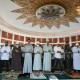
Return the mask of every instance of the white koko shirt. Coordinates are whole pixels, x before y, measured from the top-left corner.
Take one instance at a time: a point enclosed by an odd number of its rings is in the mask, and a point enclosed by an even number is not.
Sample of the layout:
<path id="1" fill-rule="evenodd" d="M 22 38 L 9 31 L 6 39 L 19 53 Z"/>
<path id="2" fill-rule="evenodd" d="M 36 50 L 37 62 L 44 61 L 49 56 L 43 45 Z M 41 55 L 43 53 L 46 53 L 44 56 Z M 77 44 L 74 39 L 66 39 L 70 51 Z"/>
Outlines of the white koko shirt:
<path id="1" fill-rule="evenodd" d="M 57 46 L 54 47 L 55 58 L 57 58 L 61 59 L 62 57 L 61 53 L 56 52 L 58 51 L 61 51 L 62 53 L 62 50 L 60 46 L 59 47 Z"/>
<path id="2" fill-rule="evenodd" d="M 1 48 L 1 52 L 2 56 L 1 54 L 1 60 L 9 60 L 10 48 L 9 46 L 4 46 Z M 3 51 L 6 50 L 6 52 Z"/>

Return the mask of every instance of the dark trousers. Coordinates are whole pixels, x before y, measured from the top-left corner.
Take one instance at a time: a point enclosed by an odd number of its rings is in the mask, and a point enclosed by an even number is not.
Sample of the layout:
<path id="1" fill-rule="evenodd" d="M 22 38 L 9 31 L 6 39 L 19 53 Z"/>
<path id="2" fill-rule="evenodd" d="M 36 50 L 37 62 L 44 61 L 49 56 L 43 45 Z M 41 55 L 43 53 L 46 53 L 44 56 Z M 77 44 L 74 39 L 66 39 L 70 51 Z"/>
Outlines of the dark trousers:
<path id="1" fill-rule="evenodd" d="M 10 57 L 9 62 L 9 67 L 11 68 L 12 57 L 11 59 Z"/>
<path id="2" fill-rule="evenodd" d="M 71 70 L 71 67 L 72 63 L 70 62 L 72 62 L 71 58 L 67 58 L 66 56 L 65 61 L 65 67 L 67 70 Z"/>
<path id="3" fill-rule="evenodd" d="M 9 60 L 0 60 L 0 73 L 2 73 L 4 66 L 5 68 L 6 69 L 4 70 L 9 71 Z"/>
<path id="4" fill-rule="evenodd" d="M 62 59 L 55 58 L 55 62 L 53 68 L 53 73 L 55 70 L 57 65 L 59 64 L 60 70 L 62 73 Z"/>
<path id="5" fill-rule="evenodd" d="M 24 62 L 24 57 L 21 57 L 21 64 L 23 68 Z"/>

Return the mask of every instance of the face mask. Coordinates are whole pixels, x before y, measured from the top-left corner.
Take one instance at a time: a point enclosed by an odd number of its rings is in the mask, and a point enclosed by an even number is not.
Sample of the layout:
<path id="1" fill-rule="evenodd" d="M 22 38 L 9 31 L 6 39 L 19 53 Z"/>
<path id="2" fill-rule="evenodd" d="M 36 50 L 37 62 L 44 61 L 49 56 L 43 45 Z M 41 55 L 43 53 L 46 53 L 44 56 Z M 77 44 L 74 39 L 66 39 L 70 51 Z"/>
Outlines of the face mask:
<path id="1" fill-rule="evenodd" d="M 39 46 L 38 43 L 37 46 Z"/>
<path id="2" fill-rule="evenodd" d="M 16 45 L 17 49 L 19 46 L 20 45 Z"/>
<path id="3" fill-rule="evenodd" d="M 5 44 L 5 46 L 8 46 L 8 44 Z"/>

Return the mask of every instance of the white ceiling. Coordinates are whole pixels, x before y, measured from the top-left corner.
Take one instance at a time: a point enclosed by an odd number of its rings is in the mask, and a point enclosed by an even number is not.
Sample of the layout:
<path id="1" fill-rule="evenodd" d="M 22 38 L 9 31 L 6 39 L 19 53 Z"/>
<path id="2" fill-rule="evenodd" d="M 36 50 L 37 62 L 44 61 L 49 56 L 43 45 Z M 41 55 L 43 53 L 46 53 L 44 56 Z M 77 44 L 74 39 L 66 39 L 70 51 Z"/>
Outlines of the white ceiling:
<path id="1" fill-rule="evenodd" d="M 76 18 L 77 19 L 79 23 L 77 23 L 69 22 L 69 27 L 62 25 L 61 24 L 59 29 L 55 27 L 53 27 L 50 29 L 49 30 L 46 26 L 42 28 L 38 27 L 40 26 L 38 25 L 34 27 L 33 28 L 31 23 L 27 24 L 23 24 L 24 20 L 25 19 L 17 20 L 16 19 L 17 17 L 21 15 L 21 14 L 11 12 L 11 11 L 19 8 L 21 7 L 16 4 L 12 2 L 10 1 L 12 0 L 0 0 L 0 17 L 7 23 L 11 26 L 15 28 L 14 29 L 16 28 L 22 30 L 22 31 L 25 30 L 26 32 L 25 36 L 26 35 L 27 35 L 27 31 L 35 33 L 38 33 L 38 31 L 40 35 L 36 34 L 35 35 L 31 34 L 28 34 L 29 36 L 40 37 L 48 37 L 48 35 L 46 36 L 44 35 L 48 33 L 49 33 L 49 36 L 50 37 L 53 37 L 55 36 L 54 35 L 53 36 L 52 34 L 55 34 L 56 34 L 55 37 L 56 37 L 66 36 L 80 34 L 80 17 Z M 16 33 L 17 31 L 16 29 L 16 31 L 14 30 Z M 23 32 L 20 33 L 25 34 Z M 71 33 L 68 33 L 69 32 Z M 51 36 L 50 35 L 51 33 L 51 35 Z M 62 35 L 63 34 L 65 35 Z"/>

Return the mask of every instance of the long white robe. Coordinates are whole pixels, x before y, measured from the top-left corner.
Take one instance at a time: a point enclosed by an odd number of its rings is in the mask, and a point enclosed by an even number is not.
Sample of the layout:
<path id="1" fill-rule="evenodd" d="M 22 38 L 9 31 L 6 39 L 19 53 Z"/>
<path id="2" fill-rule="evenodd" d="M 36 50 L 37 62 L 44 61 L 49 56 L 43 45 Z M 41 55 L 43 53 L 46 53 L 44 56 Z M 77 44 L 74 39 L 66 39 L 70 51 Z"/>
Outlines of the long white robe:
<path id="1" fill-rule="evenodd" d="M 12 58 L 12 52 L 13 48 L 10 48 L 10 51 L 9 58 Z"/>
<path id="2" fill-rule="evenodd" d="M 0 47 L 0 60 L 1 58 L 1 45 Z"/>
<path id="3" fill-rule="evenodd" d="M 23 73 L 32 73 L 32 58 L 33 46 L 28 44 L 26 46 L 25 44 L 24 50 L 25 54 L 24 55 L 24 62 L 23 69 Z"/>
<path id="4" fill-rule="evenodd" d="M 34 61 L 33 66 L 33 70 L 42 70 L 42 63 L 41 59 L 42 49 L 40 46 L 36 46 L 34 49 Z M 39 52 L 39 53 L 38 54 L 38 52 Z"/>
<path id="5" fill-rule="evenodd" d="M 9 60 L 10 47 L 8 46 L 3 46 L 1 49 L 1 60 Z M 5 51 L 7 52 L 4 52 Z"/>
<path id="6" fill-rule="evenodd" d="M 50 44 L 48 47 L 46 43 L 43 47 L 44 54 L 43 61 L 43 71 L 51 71 L 51 58 L 52 46 Z M 50 52 L 49 53 L 49 51 L 50 51 Z"/>
<path id="7" fill-rule="evenodd" d="M 76 46 L 72 48 L 73 56 L 73 68 L 76 70 L 80 70 L 80 47 L 77 48 Z"/>

